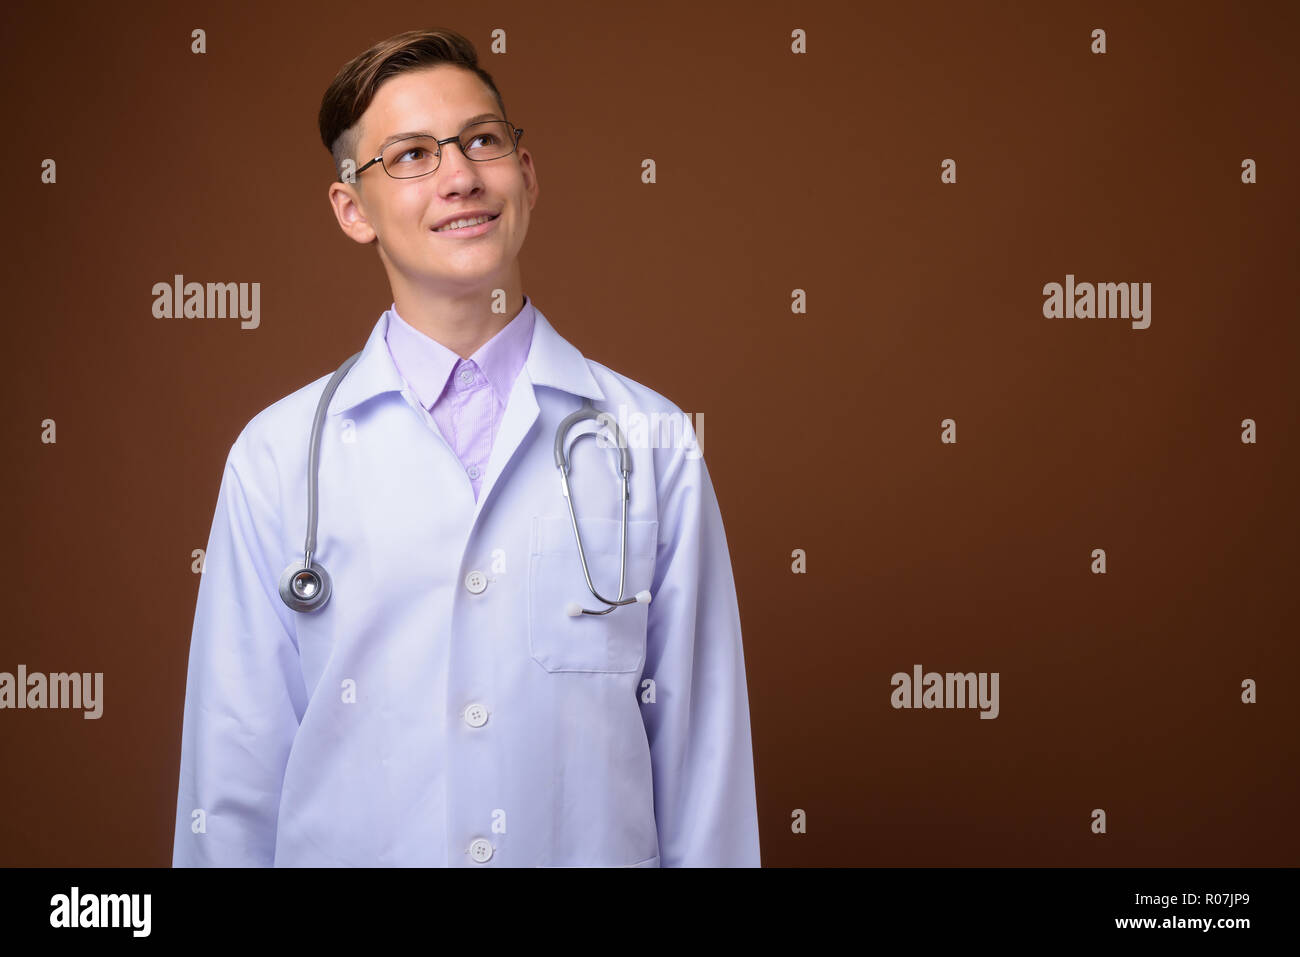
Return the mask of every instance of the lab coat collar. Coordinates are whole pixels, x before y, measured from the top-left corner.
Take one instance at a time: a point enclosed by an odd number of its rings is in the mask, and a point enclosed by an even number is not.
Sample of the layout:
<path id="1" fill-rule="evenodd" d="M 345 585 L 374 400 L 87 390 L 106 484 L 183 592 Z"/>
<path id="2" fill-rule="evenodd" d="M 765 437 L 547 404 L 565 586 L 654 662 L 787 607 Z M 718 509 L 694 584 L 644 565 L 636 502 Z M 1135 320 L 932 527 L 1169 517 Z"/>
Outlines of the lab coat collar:
<path id="1" fill-rule="evenodd" d="M 525 293 L 524 305 L 517 314 L 466 359 L 453 350 L 413 327 L 402 318 L 395 305 L 390 306 L 386 341 L 395 363 L 424 408 L 430 411 L 449 388 L 454 391 L 456 385 L 448 386 L 449 377 L 462 362 L 474 364 L 480 369 L 490 391 L 504 408 L 512 385 L 525 363 L 532 339 L 536 310 Z"/>
<path id="2" fill-rule="evenodd" d="M 558 334 L 534 303 L 535 319 L 532 339 L 524 368 L 533 384 L 555 388 L 603 402 L 605 396 L 592 375 L 585 359 L 579 350 Z M 374 326 L 358 360 L 339 384 L 327 411 L 332 415 L 341 414 L 378 395 L 389 392 L 400 392 L 407 386 L 392 359 L 386 343 L 388 315 L 386 310 Z"/>

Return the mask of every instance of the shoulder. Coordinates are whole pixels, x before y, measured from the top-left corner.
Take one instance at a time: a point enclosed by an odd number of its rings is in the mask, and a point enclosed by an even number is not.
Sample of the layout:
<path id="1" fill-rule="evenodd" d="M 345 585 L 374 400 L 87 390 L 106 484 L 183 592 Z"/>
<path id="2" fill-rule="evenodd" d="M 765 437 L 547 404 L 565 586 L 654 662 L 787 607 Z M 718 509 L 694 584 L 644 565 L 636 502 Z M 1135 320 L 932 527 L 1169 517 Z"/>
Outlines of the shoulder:
<path id="1" fill-rule="evenodd" d="M 697 426 L 701 424 L 702 416 L 685 411 L 675 402 L 659 392 L 630 377 L 618 373 L 600 363 L 587 359 L 592 374 L 605 396 L 602 411 L 608 412 L 627 433 L 627 440 L 630 446 L 645 446 L 662 451 L 677 451 L 678 455 L 655 455 L 664 465 L 686 452 L 692 452 L 694 458 L 702 457 Z"/>
<path id="2" fill-rule="evenodd" d="M 605 365 L 589 358 L 584 357 L 593 377 L 605 395 L 606 411 L 617 414 L 620 403 L 632 411 L 668 413 L 685 415 L 682 409 L 669 398 L 635 379 L 617 372 Z"/>
<path id="3" fill-rule="evenodd" d="M 306 459 L 317 405 L 333 372 L 331 371 L 283 397 L 260 411 L 245 424 L 230 450 L 229 461 L 241 479 L 262 484 L 274 482 L 276 474 L 287 468 L 295 467 L 297 458 Z"/>
<path id="4" fill-rule="evenodd" d="M 703 415 L 685 410 L 676 402 L 659 392 L 628 376 L 621 374 L 598 362 L 586 358 L 592 375 L 604 394 L 605 400 L 597 404 L 601 411 L 609 414 L 623 432 L 629 448 L 647 450 L 652 462 L 658 492 L 661 498 L 677 489 L 696 491 L 708 481 L 703 449 Z"/>

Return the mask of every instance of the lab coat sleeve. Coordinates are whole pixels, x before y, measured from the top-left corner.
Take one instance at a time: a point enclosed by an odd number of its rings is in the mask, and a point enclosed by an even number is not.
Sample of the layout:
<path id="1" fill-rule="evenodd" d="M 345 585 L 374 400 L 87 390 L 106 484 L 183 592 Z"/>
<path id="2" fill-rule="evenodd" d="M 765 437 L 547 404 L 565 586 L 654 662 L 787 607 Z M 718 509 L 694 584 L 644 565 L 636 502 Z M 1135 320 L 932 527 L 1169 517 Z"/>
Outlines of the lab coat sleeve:
<path id="1" fill-rule="evenodd" d="M 273 866 L 278 810 L 286 761 L 307 699 L 298 659 L 293 613 L 278 595 L 278 518 L 258 485 L 245 431 L 234 444 L 224 470 L 199 585 L 190 649 L 184 713 L 173 866 Z"/>
<path id="2" fill-rule="evenodd" d="M 662 866 L 720 867 L 761 865 L 749 710 L 740 622 L 734 579 L 720 511 L 708 472 L 698 450 L 677 449 L 659 481 L 659 546 L 648 618 L 645 677 L 655 680 L 655 701 L 641 704 L 652 761 L 655 814 Z"/>

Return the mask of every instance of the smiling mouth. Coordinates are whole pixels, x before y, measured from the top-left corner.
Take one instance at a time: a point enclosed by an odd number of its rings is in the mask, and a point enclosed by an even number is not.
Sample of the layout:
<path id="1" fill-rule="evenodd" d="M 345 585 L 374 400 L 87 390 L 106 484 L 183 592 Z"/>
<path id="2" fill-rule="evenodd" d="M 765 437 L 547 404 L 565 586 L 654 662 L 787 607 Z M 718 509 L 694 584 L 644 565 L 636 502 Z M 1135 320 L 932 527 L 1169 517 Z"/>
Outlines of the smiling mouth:
<path id="1" fill-rule="evenodd" d="M 482 222 L 458 228 L 447 227 L 433 228 L 432 231 L 440 234 L 473 233 L 476 231 L 481 231 L 499 218 L 500 214 L 495 214 Z"/>

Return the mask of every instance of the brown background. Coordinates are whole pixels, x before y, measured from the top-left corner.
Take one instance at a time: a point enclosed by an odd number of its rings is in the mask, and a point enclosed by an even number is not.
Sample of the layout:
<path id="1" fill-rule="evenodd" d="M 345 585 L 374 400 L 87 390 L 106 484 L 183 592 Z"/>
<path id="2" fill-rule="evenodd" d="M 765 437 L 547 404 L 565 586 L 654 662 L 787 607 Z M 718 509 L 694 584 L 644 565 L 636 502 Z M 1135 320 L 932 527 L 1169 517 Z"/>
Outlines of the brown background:
<path id="1" fill-rule="evenodd" d="M 205 546 L 226 452 L 249 418 L 357 352 L 391 295 L 376 255 L 342 236 L 325 200 L 333 168 L 315 128 L 321 94 L 340 65 L 373 42 L 408 28 L 448 26 L 473 40 L 535 158 L 542 190 L 522 258 L 525 292 L 584 354 L 651 386 L 705 421 L 705 455 L 722 506 L 741 602 L 765 865 L 1297 865 L 1297 514 L 1297 4 L 857 4 L 470 5 L 315 3 L 114 4 L 100 11 L 7 2 L 4 17 L 6 335 L 2 671 L 104 671 L 104 717 L 88 722 L 76 711 L 0 711 L 0 864 L 169 865 L 187 657 L 197 586 L 190 552 Z M 262 328 L 244 332 L 235 320 L 155 320 L 151 287 L 179 272 L 196 281 L 261 282 Z M 890 708 L 890 676 L 919 662 L 928 671 L 999 671 L 1002 714 Z M 1152 322 L 1042 318 L 1044 283 L 1152 282 Z M 790 314 L 793 288 L 808 290 L 809 315 Z M 1090 574 L 1092 548 L 1107 549 L 1108 575 Z M 957 185 L 939 183 L 941 160 L 958 161 Z M 1239 182 L 1244 157 L 1258 161 L 1258 185 Z M 790 574 L 792 549 L 807 549 L 808 574 Z M 39 182 L 44 158 L 58 160 L 58 185 Z M 508 31 L 508 54 L 490 54 L 492 29 Z M 1108 834 L 1090 833 L 1091 809 L 1107 810 Z M 1240 682 L 1258 681 L 1259 704 L 1240 703 Z M 658 184 L 639 182 L 644 157 L 658 161 Z M 791 834 L 791 809 L 808 812 L 808 834 Z M 57 420 L 58 444 L 39 442 L 43 418 Z M 1239 441 L 1243 418 L 1258 422 L 1258 445 Z M 207 55 L 189 52 L 194 27 L 207 30 Z M 1089 53 L 1095 27 L 1107 30 L 1109 53 Z M 808 54 L 789 52 L 794 28 L 808 31 Z M 945 417 L 957 420 L 958 444 L 939 443 Z"/>

